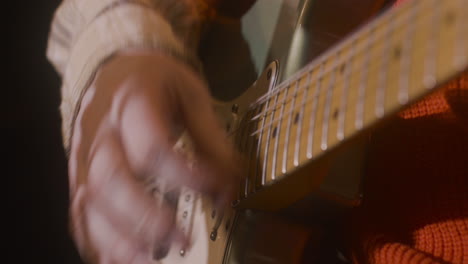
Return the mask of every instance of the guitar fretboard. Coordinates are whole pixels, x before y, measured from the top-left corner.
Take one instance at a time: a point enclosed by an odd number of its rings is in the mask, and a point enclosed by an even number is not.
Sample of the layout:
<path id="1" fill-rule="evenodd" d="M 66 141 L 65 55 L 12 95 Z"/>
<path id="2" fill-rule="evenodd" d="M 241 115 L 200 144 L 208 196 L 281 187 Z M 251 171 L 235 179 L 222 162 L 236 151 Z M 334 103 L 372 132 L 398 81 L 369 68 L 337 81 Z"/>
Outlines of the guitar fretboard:
<path id="1" fill-rule="evenodd" d="M 315 159 L 340 143 L 418 99 L 450 79 L 466 71 L 467 67 L 468 41 L 468 0 L 413 0 L 387 12 L 352 35 L 340 44 L 318 58 L 293 77 L 261 98 L 253 105 L 239 128 L 236 139 L 247 160 L 247 179 L 242 183 L 241 198 L 246 197 L 260 187 L 286 175 L 305 163 Z"/>

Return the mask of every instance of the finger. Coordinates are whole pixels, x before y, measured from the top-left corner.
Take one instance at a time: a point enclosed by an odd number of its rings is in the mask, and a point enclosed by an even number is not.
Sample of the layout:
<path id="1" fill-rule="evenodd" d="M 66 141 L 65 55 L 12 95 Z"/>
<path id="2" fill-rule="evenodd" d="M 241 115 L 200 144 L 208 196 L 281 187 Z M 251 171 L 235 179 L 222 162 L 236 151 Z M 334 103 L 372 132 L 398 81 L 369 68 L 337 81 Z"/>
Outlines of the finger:
<path id="1" fill-rule="evenodd" d="M 91 203 L 80 215 L 80 219 L 85 219 L 81 222 L 83 227 L 87 226 L 86 233 L 91 235 L 87 241 L 87 255 L 86 259 L 93 263 L 132 264 L 140 264 L 153 263 L 153 249 L 138 241 L 134 241 L 135 238 L 122 233 L 119 224 L 114 221 L 112 216 L 110 217 L 96 204 Z M 171 235 L 167 242 L 173 241 L 177 244 L 184 245 L 186 242 L 185 236 L 180 231 L 176 230 Z M 91 249 L 94 254 L 89 254 Z M 170 247 L 169 243 L 167 246 Z"/>
<path id="2" fill-rule="evenodd" d="M 113 225 L 108 217 L 96 206 L 88 206 L 86 213 L 86 225 L 92 235 L 91 240 L 92 245 L 96 252 L 100 252 L 93 261 L 100 263 L 125 264 L 130 263 L 141 264 L 152 263 L 151 256 L 151 252 L 149 248 L 143 248 L 138 246 L 139 244 L 128 237 L 119 230 L 117 226 Z"/>
<path id="3" fill-rule="evenodd" d="M 144 246 L 152 247 L 158 241 L 162 241 L 169 238 L 175 228 L 174 223 L 174 212 L 163 203 L 157 204 L 134 178 L 124 156 L 123 150 L 115 134 L 104 135 L 99 139 L 100 143 L 95 148 L 91 161 L 89 169 L 90 186 L 95 186 L 91 193 L 92 193 L 91 203 L 105 213 L 114 226 L 118 226 L 121 233 L 126 235 Z"/>
<path id="4" fill-rule="evenodd" d="M 177 97 L 181 106 L 182 117 L 190 136 L 193 141 L 197 156 L 196 169 L 194 173 L 198 174 L 199 183 L 209 190 L 215 193 L 221 194 L 221 197 L 231 197 L 238 185 L 239 176 L 241 172 L 238 155 L 229 139 L 227 134 L 222 127 L 213 109 L 210 96 L 206 87 L 194 74 L 187 74 L 188 80 L 185 82 L 191 84 L 190 90 L 181 83 L 179 86 Z"/>
<path id="5" fill-rule="evenodd" d="M 123 109 L 119 121 L 120 133 L 124 150 L 131 169 L 140 177 L 154 174 L 153 170 L 156 166 L 165 162 L 180 162 L 173 168 L 178 170 L 172 174 L 190 174 L 190 170 L 185 163 L 178 159 L 172 158 L 167 158 L 167 155 L 173 155 L 172 151 L 172 147 L 179 136 L 176 127 L 179 122 L 175 120 L 176 110 L 175 102 L 172 102 L 170 93 L 158 92 L 153 91 L 151 94 L 134 94 L 129 96 L 122 104 Z M 149 85 L 144 83 L 136 82 L 127 85 Z M 158 90 L 157 88 L 152 87 L 147 89 Z"/>
<path id="6" fill-rule="evenodd" d="M 124 104 L 124 109 L 121 116 L 121 137 L 130 166 L 134 172 L 146 181 L 145 177 L 156 177 L 160 179 L 164 179 L 169 186 L 177 186 L 184 185 L 206 192 L 220 189 L 218 184 L 212 184 L 220 180 L 210 176 L 214 173 L 198 170 L 200 173 L 195 173 L 193 169 L 189 168 L 186 159 L 173 151 L 172 147 L 176 138 L 173 134 L 171 127 L 178 121 L 173 118 L 174 113 L 169 113 L 174 107 L 168 105 L 164 106 L 165 102 L 150 100 L 146 97 L 134 96 Z M 156 97 L 167 97 L 170 95 L 161 95 Z M 209 165 L 202 167 L 209 169 Z"/>
<path id="7" fill-rule="evenodd" d="M 174 185 L 181 184 L 206 192 L 224 196 L 228 193 L 222 185 L 235 186 L 239 185 L 233 183 L 239 167 L 235 165 L 234 151 L 228 142 L 224 133 L 218 124 L 210 104 L 208 92 L 201 82 L 192 72 L 178 69 L 184 68 L 169 60 L 166 67 L 160 71 L 161 77 L 150 83 L 141 78 L 137 81 L 129 82 L 125 85 L 139 86 L 141 90 L 146 90 L 152 92 L 129 94 L 120 105 L 121 110 L 119 126 L 125 151 L 132 170 L 138 175 L 148 176 L 167 177 Z M 172 147 L 178 136 L 179 113 L 182 113 L 184 123 L 189 129 L 190 135 L 194 138 L 198 157 L 196 162 L 200 164 L 195 171 L 190 169 L 183 158 L 172 151 Z M 195 116 L 192 112 L 196 112 L 200 116 Z M 172 71 L 166 69 L 177 69 Z M 178 75 L 173 75 L 175 71 Z"/>
<path id="8" fill-rule="evenodd" d="M 122 239 L 119 235 L 117 231 L 110 225 L 105 217 L 97 211 L 95 206 L 92 205 L 87 207 L 84 216 L 85 219 L 84 226 L 86 226 L 88 233 L 90 234 L 88 247 L 92 248 L 92 250 L 96 253 L 91 260 L 97 263 L 111 263 L 112 257 L 110 253 L 114 244 L 119 240 Z"/>
<path id="9" fill-rule="evenodd" d="M 206 85 L 193 74 L 187 74 L 187 82 L 192 86 L 188 90 L 185 84 L 179 84 L 177 97 L 179 101 L 182 113 L 186 127 L 195 144 L 197 154 L 202 154 L 207 160 L 217 164 L 216 167 L 225 166 L 231 170 L 236 162 L 234 149 L 228 138 L 227 134 L 222 127 L 214 111 L 210 96 L 207 89 Z"/>
<path id="10" fill-rule="evenodd" d="M 76 189 L 71 201 L 70 208 L 70 231 L 72 235 L 74 241 L 80 255 L 84 260 L 92 262 L 97 259 L 97 252 L 91 245 L 90 235 L 87 228 L 86 209 L 86 191 L 84 186 L 81 186 Z"/>
<path id="11" fill-rule="evenodd" d="M 192 187 L 197 187 L 195 183 L 197 179 L 193 174 L 186 161 L 182 156 L 174 152 L 172 148 L 178 136 L 174 130 L 175 124 L 179 122 L 176 118 L 174 113 L 176 107 L 169 105 L 168 100 L 162 100 L 159 98 L 167 98 L 172 96 L 167 94 L 156 95 L 151 99 L 147 96 L 134 95 L 122 104 L 123 109 L 120 120 L 120 132 L 126 156 L 129 162 L 131 168 L 140 179 L 147 181 L 146 177 L 164 179 L 169 186 L 177 186 L 184 185 Z"/>

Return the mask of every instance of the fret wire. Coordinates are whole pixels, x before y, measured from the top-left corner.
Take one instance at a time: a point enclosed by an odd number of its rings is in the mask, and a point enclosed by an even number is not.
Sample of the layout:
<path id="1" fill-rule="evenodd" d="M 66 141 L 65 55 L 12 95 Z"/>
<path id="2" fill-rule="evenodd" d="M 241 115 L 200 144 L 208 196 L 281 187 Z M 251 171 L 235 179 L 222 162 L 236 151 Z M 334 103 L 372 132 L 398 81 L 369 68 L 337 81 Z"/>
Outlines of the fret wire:
<path id="1" fill-rule="evenodd" d="M 295 111 L 289 111 L 290 115 L 291 114 Z M 293 107 L 292 106 L 293 110 L 298 109 L 294 107 Z M 281 116 L 279 120 L 282 120 L 283 119 Z M 349 71 L 349 69 L 348 69 L 349 67 L 347 67 L 347 71 Z M 408 36 L 409 34 L 407 33 L 406 35 Z M 380 67 L 382 67 L 381 64 L 380 65 L 379 63 Z M 284 110 L 283 108 L 283 112 L 284 114 Z M 284 97 L 287 98 L 287 96 Z M 306 98 L 306 96 L 303 97 Z M 305 92 L 307 91 L 306 89 Z M 283 101 L 284 103 L 284 98 Z M 416 54 L 415 52 L 414 54 Z M 297 82 L 299 82 L 298 80 Z"/>
<path id="2" fill-rule="evenodd" d="M 244 193 L 246 197 L 248 194 L 249 186 L 250 181 L 248 180 L 252 177 L 251 175 L 251 171 L 252 155 L 253 151 L 252 149 L 255 143 L 255 136 L 250 136 L 252 128 L 254 128 L 255 123 L 250 122 L 247 126 L 247 130 L 246 128 L 247 134 L 247 141 L 246 139 L 247 145 L 246 147 L 247 153 L 246 176 L 245 183 Z M 251 113 L 255 114 L 256 110 Z"/>
<path id="3" fill-rule="evenodd" d="M 241 128 L 238 133 L 242 135 L 244 135 L 245 133 L 246 138 L 242 140 L 244 140 L 244 145 L 241 151 L 242 154 L 247 153 L 247 154 L 246 158 L 243 154 L 243 157 L 245 157 L 246 163 L 246 167 L 249 167 L 250 163 L 250 159 L 252 158 L 249 151 L 245 151 L 250 147 L 250 143 L 252 138 L 250 135 L 250 130 L 253 123 L 249 123 L 251 124 Z M 239 193 L 240 192 L 244 191 L 244 194 L 240 193 L 240 198 L 245 197 L 247 193 L 246 191 L 248 188 L 250 174 L 250 170 L 248 168 L 245 172 L 245 179 L 241 179 L 241 184 L 240 182 L 241 187 L 242 187 L 242 181 L 244 181 L 244 189 L 243 191 L 240 187 Z M 254 110 L 250 110 L 246 112 L 245 116 L 248 118 L 251 113 Z M 247 122 L 244 119 L 241 124 L 241 126 L 243 122 Z"/>
<path id="4" fill-rule="evenodd" d="M 292 116 L 294 112 L 295 111 L 290 111 L 287 126 L 285 137 L 284 147 L 283 151 L 282 168 L 281 170 L 284 175 L 286 173 L 287 165 L 287 156 L 289 144 L 289 140 L 291 127 L 292 123 Z M 298 92 L 299 87 L 300 79 L 296 81 L 296 83 L 293 98 L 291 105 L 291 110 L 295 109 L 295 104 Z"/>
<path id="5" fill-rule="evenodd" d="M 262 121 L 262 126 L 261 131 L 262 131 L 259 135 L 258 139 L 257 148 L 256 161 L 257 159 L 255 173 L 255 182 L 258 183 L 258 179 L 257 178 L 260 174 L 259 170 L 260 168 L 260 158 L 261 144 L 263 136 L 263 131 L 265 126 L 266 114 L 267 113 L 266 110 L 270 101 L 269 99 L 268 101 L 266 101 L 264 111 L 263 109 L 264 114 L 264 118 Z M 263 185 L 265 184 L 264 179 L 262 176 L 261 181 L 261 185 Z M 251 136 L 255 137 L 257 135 L 253 134 Z"/>
<path id="6" fill-rule="evenodd" d="M 379 72 L 378 86 L 376 92 L 376 107 L 375 112 L 376 116 L 380 118 L 384 116 L 385 112 L 385 93 L 387 85 L 387 71 L 389 63 L 390 45 L 390 41 L 385 41 L 381 56 L 383 57 L 381 65 L 381 69 Z M 390 39 L 393 32 L 395 28 L 394 20 L 394 16 L 390 16 L 388 21 L 389 25 L 386 26 L 385 35 L 387 39 Z"/>
<path id="7" fill-rule="evenodd" d="M 404 38 L 403 51 L 403 56 L 400 56 L 401 59 L 400 64 L 400 75 L 399 84 L 398 99 L 400 104 L 404 104 L 408 102 L 409 96 L 409 86 L 410 82 L 409 77 L 410 65 L 412 60 L 410 52 L 413 47 L 412 43 L 415 29 L 415 23 L 414 21 L 416 16 L 417 6 L 416 4 L 413 4 L 410 11 L 410 25 L 408 28 L 407 26 L 406 35 Z"/>
<path id="8" fill-rule="evenodd" d="M 328 132 L 329 122 L 331 103 L 334 88 L 337 68 L 337 60 L 336 58 L 339 58 L 339 52 L 338 52 L 335 59 L 334 58 L 334 63 L 333 67 L 335 70 L 331 72 L 330 80 L 329 84 L 327 88 L 327 92 L 324 111 L 323 116 L 322 127 L 321 148 L 322 150 L 326 150 L 328 146 L 327 147 L 328 139 Z"/>
<path id="9" fill-rule="evenodd" d="M 267 165 L 268 161 L 268 153 L 271 136 L 271 131 L 272 125 L 270 125 L 268 128 L 267 137 L 265 143 L 264 158 L 263 163 L 262 180 L 262 184 L 263 186 L 266 182 Z M 279 93 L 277 93 L 275 97 L 275 102 L 273 103 L 277 104 L 278 96 L 279 98 Z M 271 120 L 269 124 L 273 124 L 274 112 L 273 112 L 271 116 Z M 272 110 L 275 111 L 276 111 L 276 109 Z"/>
<path id="10" fill-rule="evenodd" d="M 356 107 L 355 128 L 359 130 L 363 128 L 364 114 L 364 107 L 366 92 L 368 77 L 370 61 L 370 50 L 372 39 L 374 36 L 374 32 L 372 28 L 368 30 L 368 35 L 365 46 L 367 51 L 365 55 L 365 59 L 363 60 L 362 71 L 360 77 L 360 82 L 358 88 L 358 98 Z"/>
<path id="11" fill-rule="evenodd" d="M 436 63 L 437 57 L 435 53 L 437 48 L 437 38 L 439 22 L 440 12 L 440 8 L 437 7 L 438 3 L 438 0 L 433 0 L 432 3 L 434 13 L 432 16 L 431 22 L 430 41 L 427 42 L 426 54 L 425 54 L 423 82 L 427 89 L 432 89 L 437 81 L 436 74 L 437 69 Z"/>
<path id="12" fill-rule="evenodd" d="M 254 122 L 262 116 L 264 115 L 267 116 L 272 112 L 270 110 L 269 113 L 265 114 L 265 113 L 257 115 L 248 122 Z M 395 26 L 396 27 L 402 23 L 405 22 L 403 19 L 398 20 L 399 23 L 396 23 Z M 258 130 L 252 133 L 252 135 L 260 133 L 263 130 L 261 129 Z M 363 48 L 359 49 L 355 49 L 354 54 L 358 54 L 359 53 L 355 51 L 361 51 L 365 49 Z M 351 58 L 357 55 L 353 55 L 346 58 L 348 60 L 349 60 L 353 59 Z M 310 78 L 309 83 L 313 83 L 311 82 L 316 78 Z M 257 104 L 254 104 L 250 106 L 252 107 L 258 104 L 258 101 Z M 346 60 L 342 60 L 339 62 L 343 62 L 346 61 Z M 374 41 L 380 40 L 378 39 L 374 39 Z M 269 109 L 267 105 L 265 109 Z M 350 73 L 352 73 L 356 70 L 352 70 L 352 72 Z M 308 69 L 312 68 L 313 67 L 308 67 Z M 401 15 L 402 17 L 404 16 L 402 15 Z M 374 64 L 373 66 L 375 66 Z M 328 72 L 327 70 L 326 72 Z"/>
<path id="13" fill-rule="evenodd" d="M 303 96 L 303 99 L 300 108 L 299 118 L 296 130 L 296 139 L 295 143 L 294 160 L 294 166 L 298 167 L 299 163 L 300 145 L 300 140 L 303 127 L 303 119 L 305 110 L 305 106 L 307 102 L 307 98 L 311 83 L 311 71 L 313 70 L 310 70 L 307 75 L 307 80 Z M 295 110 L 293 109 L 290 111 L 292 112 Z"/>
<path id="14" fill-rule="evenodd" d="M 258 104 L 264 103 L 264 100 L 272 97 L 282 90 L 284 90 L 284 85 L 286 84 L 282 84 L 283 87 L 280 87 L 260 97 L 257 101 L 253 103 L 250 107 L 253 107 Z M 402 14 L 401 15 L 401 19 L 398 19 L 396 25 L 395 23 L 395 28 L 396 28 L 408 22 L 409 20 L 410 13 L 404 13 Z M 357 46 L 355 54 L 359 54 L 364 51 L 368 48 L 366 45 L 362 45 L 358 47 Z M 373 38 L 373 42 L 370 44 L 373 44 L 383 39 L 385 36 L 382 35 L 380 38 Z M 330 67 L 330 68 L 324 71 L 324 75 L 325 75 L 331 72 L 336 69 L 334 67 Z M 276 106 L 277 105 L 273 105 L 268 107 L 267 112 L 272 112 Z M 250 121 L 255 121 L 260 118 L 262 118 L 262 114 L 253 117 Z M 344 63 L 345 63 L 348 58 L 342 60 L 337 64 L 340 65 Z M 315 77 L 310 81 L 312 82 L 316 81 L 317 77 Z M 298 78 L 294 78 L 289 82 L 294 82 Z M 307 67 L 314 68 L 314 66 L 316 63 L 313 65 Z M 348 44 L 350 43 L 345 43 Z"/>
<path id="15" fill-rule="evenodd" d="M 240 138 L 241 144 L 240 148 L 241 152 L 244 152 L 247 146 L 247 141 L 245 138 L 245 137 L 249 138 L 248 128 L 241 131 L 240 132 Z M 250 115 L 250 114 L 255 112 L 255 109 L 252 109 L 247 111 L 243 120 L 241 120 L 240 127 L 244 122 L 248 122 L 248 119 Z M 249 122 L 249 123 L 253 123 L 251 122 Z M 239 134 L 238 132 L 237 134 Z"/>
<path id="16" fill-rule="evenodd" d="M 262 132 L 263 130 L 264 129 L 260 129 L 258 130 L 253 132 L 251 135 L 256 135 Z M 265 129 L 266 129 L 273 124 L 270 122 L 269 122 L 265 125 Z M 306 105 L 306 104 L 311 102 L 314 98 L 310 98 L 310 99 L 306 101 L 304 105 Z M 273 123 L 279 121 L 279 119 L 275 119 L 274 118 Z M 419 51 L 415 51 L 415 55 L 419 54 L 417 52 Z M 364 99 L 368 99 L 367 94 Z M 301 103 L 300 107 L 302 107 L 303 104 Z M 286 115 L 291 113 L 289 112 L 287 112 Z M 374 66 L 376 66 L 375 64 Z"/>
<path id="17" fill-rule="evenodd" d="M 323 74 L 325 61 L 322 61 L 320 68 L 319 74 L 319 78 L 316 83 L 316 89 L 314 92 L 312 106 L 312 110 L 310 120 L 308 133 L 307 150 L 306 155 L 308 159 L 312 158 L 313 141 L 315 125 L 317 111 L 318 109 L 318 100 L 320 97 L 320 92 L 323 79 L 321 79 L 325 76 Z"/>
<path id="18" fill-rule="evenodd" d="M 355 57 L 356 55 L 356 42 L 352 42 L 351 45 L 350 50 L 349 59 L 347 63 L 347 68 L 345 65 L 345 70 L 343 84 L 343 95 L 342 95 L 340 104 L 341 106 L 341 110 L 339 114 L 338 121 L 337 137 L 340 141 L 344 139 L 344 131 L 346 111 L 349 88 L 349 80 L 351 75 L 354 55 Z"/>
<path id="19" fill-rule="evenodd" d="M 268 112 L 273 113 L 278 110 L 281 105 L 276 99 L 278 98 L 276 98 L 274 104 L 270 105 L 268 111 Z M 279 92 L 277 94 L 276 90 L 278 90 L 275 88 L 274 87 L 272 91 L 269 91 L 265 94 L 269 94 L 270 93 L 276 97 L 279 97 L 282 91 L 283 92 L 287 90 L 289 83 L 289 81 L 284 88 Z M 273 96 L 269 97 L 272 98 L 273 98 Z"/>
<path id="20" fill-rule="evenodd" d="M 284 99 L 282 100 L 280 114 L 279 120 L 277 126 L 277 131 L 275 139 L 273 155 L 272 166 L 272 174 L 271 176 L 273 180 L 276 178 L 276 170 L 277 158 L 278 146 L 281 130 L 281 126 L 283 119 L 284 110 L 286 102 L 288 96 L 288 92 L 290 88 L 290 83 L 287 87 L 286 91 L 285 89 Z"/>
<path id="21" fill-rule="evenodd" d="M 437 26 L 433 26 L 431 32 L 430 36 L 432 36 L 431 40 L 428 36 L 429 41 L 426 42 L 428 42 L 427 49 L 426 49 L 422 51 L 426 53 L 424 54 L 428 54 L 431 56 L 427 56 L 425 60 L 425 73 L 429 72 L 426 70 L 428 67 L 426 62 L 430 59 L 434 60 L 435 55 L 432 55 L 435 53 L 431 53 L 427 50 L 431 50 L 431 46 L 432 46 L 432 50 L 437 50 L 436 47 L 437 42 L 436 41 L 436 32 L 439 28 Z M 271 125 L 272 125 L 274 120 L 274 116 L 272 115 L 270 119 L 272 122 L 268 123 L 266 119 L 269 113 L 268 111 L 264 110 L 263 113 L 262 125 L 261 129 L 250 133 L 250 130 L 247 130 L 250 135 L 250 136 L 255 137 L 258 131 L 263 131 L 267 128 L 271 129 Z M 296 107 L 294 106 L 295 104 L 291 107 L 291 111 L 288 111 L 291 116 L 294 111 L 298 109 L 303 109 L 304 109 L 306 104 L 311 100 L 306 100 L 307 96 L 308 90 L 309 87 L 305 87 L 304 94 L 303 103 L 302 103 Z M 440 22 L 440 11 L 438 8 L 434 8 L 439 12 L 436 12 L 436 15 L 432 14 L 428 17 L 432 18 L 432 21 L 433 25 L 435 25 Z M 314 78 L 316 76 L 311 76 L 310 71 L 308 73 L 308 77 L 307 86 L 309 86 Z M 360 69 L 352 69 L 349 67 L 345 67 L 345 72 L 347 72 L 350 76 L 352 71 L 353 72 L 358 70 Z M 252 119 L 245 122 L 250 125 L 257 123 Z M 270 105 L 270 101 L 266 101 L 266 105 L 265 103 L 264 109 L 268 109 L 269 105 Z M 294 163 L 296 167 L 299 163 L 299 159 L 297 154 L 297 161 L 296 163 L 296 158 L 295 156 L 295 161 Z M 300 145 L 299 143 L 300 137 L 296 137 L 296 145 Z M 299 114 L 301 123 L 304 116 L 303 110 L 302 111 L 302 115 L 300 115 Z M 352 61 L 352 59 L 357 55 L 351 55 L 349 59 Z M 393 24 L 392 28 L 396 27 L 395 24 L 397 24 L 398 25 L 402 23 L 393 23 Z M 301 75 L 297 81 L 299 84 L 299 79 L 304 77 L 304 75 Z M 297 85 L 297 89 L 299 90 L 301 88 L 298 83 Z M 259 138 L 258 146 L 262 145 L 261 144 L 261 141 Z M 276 120 L 282 120 L 285 112 L 283 112 L 283 116 L 279 119 Z M 405 19 L 401 19 L 395 21 L 399 22 L 397 21 L 402 21 Z M 343 108 L 343 111 L 340 111 L 340 115 L 343 112 L 345 108 Z M 334 66 L 330 71 L 335 70 Z M 258 106 L 258 102 L 255 102 L 257 103 L 253 104 Z M 298 129 L 298 133 L 300 136 L 300 130 Z M 257 157 L 259 157 L 258 150 L 257 152 Z M 351 66 L 351 62 L 346 62 L 349 63 Z M 285 96 L 285 99 L 287 99 L 287 96 Z M 260 133 L 261 137 L 263 133 Z M 359 48 L 355 50 L 360 50 Z M 382 67 L 380 64 L 378 66 Z M 307 67 L 309 68 L 307 69 L 311 68 L 313 67 Z M 275 100 L 275 106 L 276 104 L 277 100 L 276 102 Z M 343 139 L 344 137 L 344 132 L 343 134 Z M 255 144 L 252 144 L 252 148 L 253 146 Z M 400 16 L 403 17 L 403 14 Z M 345 60 L 340 60 L 343 61 L 347 61 Z M 427 76 L 426 74 L 423 76 Z M 295 98 L 292 100 L 296 100 Z M 436 2 L 438 1 L 433 1 Z M 425 21 L 424 24 L 426 23 Z M 258 168 L 258 163 L 257 166 Z"/>
<path id="22" fill-rule="evenodd" d="M 340 43 L 334 47 L 325 52 L 309 64 L 306 68 L 317 68 L 320 64 L 319 62 L 327 59 L 326 57 L 337 52 L 338 50 L 343 49 L 343 47 L 361 37 L 363 33 L 363 30 L 356 32 L 350 36 L 344 41 Z M 281 92 L 285 88 L 286 88 L 284 84 L 280 84 L 272 91 L 261 96 L 252 104 L 257 104 L 265 102 L 268 98 L 272 97 L 277 93 Z M 382 25 L 386 17 L 396 14 L 394 10 L 391 10 L 381 15 L 378 19 L 368 22 L 367 27 L 371 28 L 376 28 Z M 409 11 L 405 10 L 399 14 L 402 18 L 398 24 L 398 26 L 404 22 L 404 23 L 408 22 Z M 305 68 L 299 71 L 291 77 L 290 82 L 294 82 L 307 72 Z M 409 4 L 413 5 L 416 3 L 426 2 L 424 1 L 409 1 Z M 396 7 L 396 9 L 400 7 Z"/>
<path id="23" fill-rule="evenodd" d="M 420 55 L 422 53 L 425 51 L 421 49 L 422 50 L 417 50 L 414 52 L 418 52 Z M 416 56 L 414 57 L 417 57 L 417 54 L 415 54 Z M 349 66 L 348 69 L 349 71 Z M 298 108 L 294 109 L 295 110 Z M 420 53 L 419 52 L 422 52 Z M 310 100 L 309 99 L 309 101 L 310 101 Z"/>
<path id="24" fill-rule="evenodd" d="M 468 15 L 463 15 L 465 16 L 458 16 L 456 19 L 457 22 L 456 27 L 457 32 L 459 32 L 455 35 L 458 36 L 458 41 L 455 41 L 455 46 L 454 51 L 455 49 L 454 58 L 454 64 L 456 68 L 460 68 L 464 64 L 467 59 L 466 48 L 468 45 L 468 26 L 467 28 L 468 22 Z M 460 10 L 463 10 L 463 2 L 462 0 L 458 0 Z"/>
<path id="25" fill-rule="evenodd" d="M 239 151 L 242 153 L 244 153 L 247 145 L 248 143 L 248 139 L 250 138 L 248 129 L 243 129 L 245 130 L 240 131 L 240 133 L 237 133 L 235 138 L 238 139 L 238 143 Z M 242 192 L 242 187 L 247 188 L 244 186 L 248 183 L 248 175 L 245 176 L 247 176 L 244 180 L 244 183 L 241 178 L 239 191 Z M 246 117 L 248 117 L 251 110 L 250 110 L 246 112 Z M 241 199 L 242 198 L 242 194 L 240 194 Z"/>

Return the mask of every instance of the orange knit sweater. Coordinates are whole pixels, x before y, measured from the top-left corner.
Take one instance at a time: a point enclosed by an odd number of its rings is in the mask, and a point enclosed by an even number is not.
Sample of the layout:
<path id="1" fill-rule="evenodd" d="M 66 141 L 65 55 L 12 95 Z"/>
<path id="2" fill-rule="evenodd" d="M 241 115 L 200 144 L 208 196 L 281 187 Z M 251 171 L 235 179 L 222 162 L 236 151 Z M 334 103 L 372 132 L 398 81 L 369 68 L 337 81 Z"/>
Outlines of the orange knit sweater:
<path id="1" fill-rule="evenodd" d="M 351 248 L 355 263 L 399 264 L 434 263 L 458 263 L 468 264 L 468 74 L 466 73 L 454 80 L 437 92 L 400 113 L 396 121 L 375 133 L 372 137 L 370 158 L 364 190 L 363 204 L 353 212 L 351 229 L 352 239 Z"/>

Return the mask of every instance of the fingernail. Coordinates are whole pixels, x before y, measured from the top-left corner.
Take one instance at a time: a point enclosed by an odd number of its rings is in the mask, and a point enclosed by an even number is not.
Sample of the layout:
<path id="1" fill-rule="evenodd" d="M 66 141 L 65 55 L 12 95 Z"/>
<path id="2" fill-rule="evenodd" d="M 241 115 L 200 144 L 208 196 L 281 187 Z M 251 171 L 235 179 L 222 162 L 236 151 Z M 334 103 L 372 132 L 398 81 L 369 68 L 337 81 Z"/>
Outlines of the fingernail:
<path id="1" fill-rule="evenodd" d="M 153 256 L 152 256 L 154 260 L 160 260 L 167 256 L 167 255 L 169 252 L 170 248 L 170 244 L 168 243 L 162 243 L 164 244 L 160 244 L 156 245 L 153 251 Z"/>

